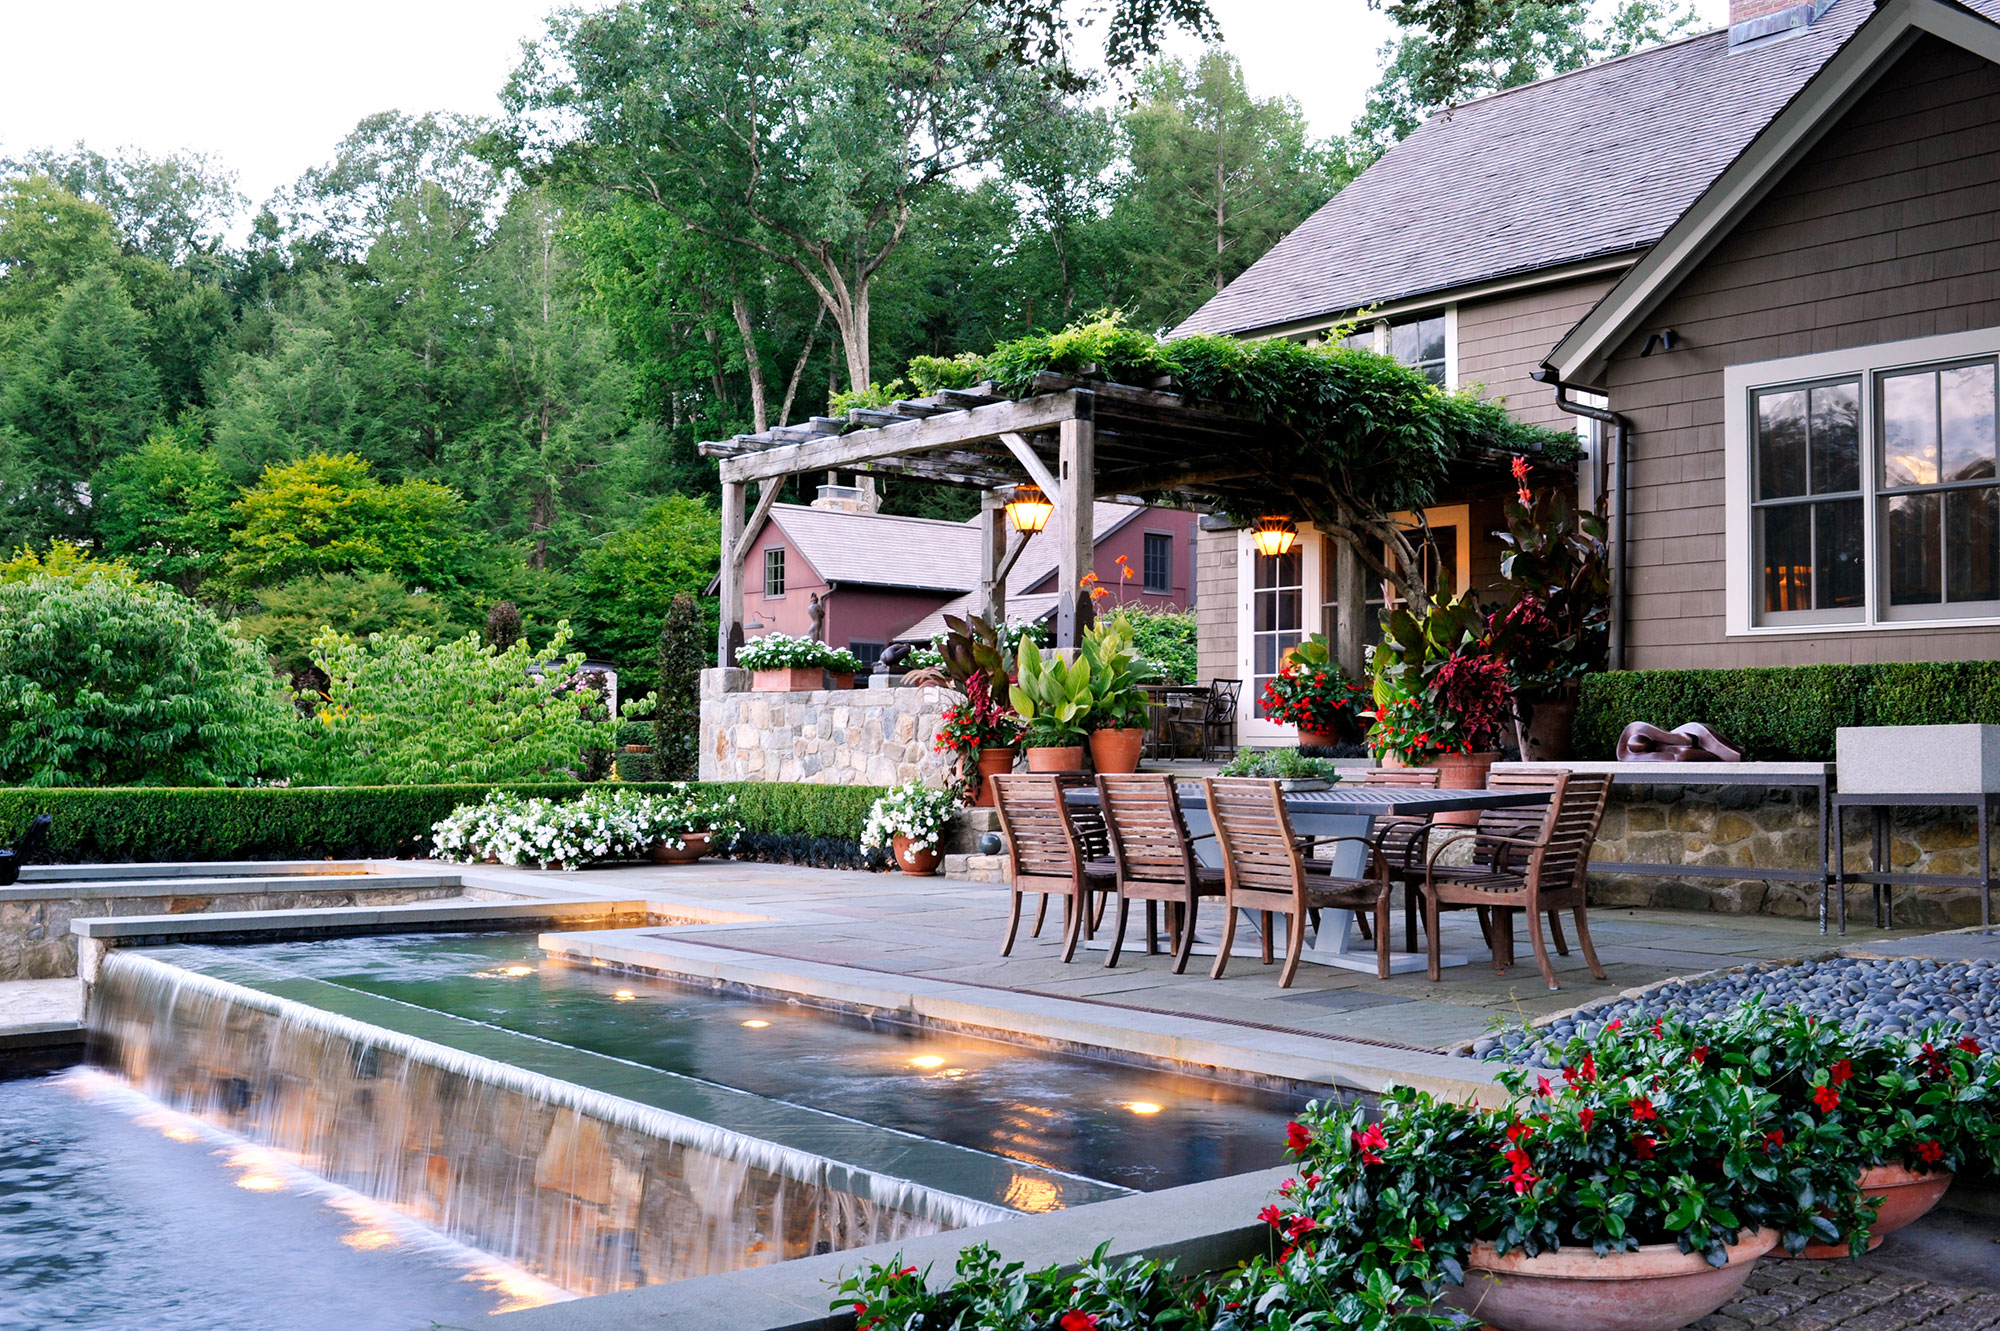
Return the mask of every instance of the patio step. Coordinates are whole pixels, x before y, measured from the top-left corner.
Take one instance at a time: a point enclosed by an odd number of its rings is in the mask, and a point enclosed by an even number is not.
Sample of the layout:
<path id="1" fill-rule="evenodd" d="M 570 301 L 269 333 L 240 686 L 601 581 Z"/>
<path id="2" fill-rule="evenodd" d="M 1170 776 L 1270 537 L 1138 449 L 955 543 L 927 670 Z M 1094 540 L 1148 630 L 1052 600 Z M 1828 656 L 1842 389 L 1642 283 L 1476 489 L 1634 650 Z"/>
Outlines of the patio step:
<path id="1" fill-rule="evenodd" d="M 30 880 L 25 874 L 18 885 L 0 890 L 0 900 L 202 897 L 277 894 L 314 895 L 358 891 L 370 892 L 463 889 L 459 873 L 414 872 L 410 873 L 383 873 L 239 875 L 200 877 L 158 876 L 57 880 Z"/>

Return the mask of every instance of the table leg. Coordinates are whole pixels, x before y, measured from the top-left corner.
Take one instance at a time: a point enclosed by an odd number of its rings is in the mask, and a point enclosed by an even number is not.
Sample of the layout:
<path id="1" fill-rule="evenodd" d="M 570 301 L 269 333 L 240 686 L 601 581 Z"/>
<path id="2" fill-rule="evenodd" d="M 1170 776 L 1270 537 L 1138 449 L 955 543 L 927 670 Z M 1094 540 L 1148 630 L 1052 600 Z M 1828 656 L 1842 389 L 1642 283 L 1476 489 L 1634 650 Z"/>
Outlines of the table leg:
<path id="1" fill-rule="evenodd" d="M 1990 864 L 1990 845 L 1989 836 L 1992 802 L 1992 797 L 1989 793 L 1981 798 L 1979 828 L 1981 896 L 1981 927 L 1989 926 L 1991 922 L 1991 890 L 1993 881 Z"/>
<path id="2" fill-rule="evenodd" d="M 1847 916 L 1845 886 L 1844 825 L 1843 809 L 1836 804 L 1832 810 L 1832 830 L 1835 848 L 1833 862 L 1834 886 L 1839 933 L 1845 935 L 1847 924 Z"/>
<path id="3" fill-rule="evenodd" d="M 1831 879 L 1829 869 L 1829 830 L 1827 822 L 1828 791 L 1826 782 L 1823 776 L 1816 786 L 1817 813 L 1819 837 L 1820 869 L 1819 932 L 1823 935 L 1827 934 L 1829 919 L 1829 891 Z"/>
<path id="4" fill-rule="evenodd" d="M 1888 849 L 1889 811 L 1887 807 L 1879 806 L 1874 809 L 1872 858 L 1873 874 L 1878 877 L 1886 872 L 1889 859 Z M 1875 922 L 1878 928 L 1885 927 L 1885 904 L 1886 884 L 1871 883 Z"/>

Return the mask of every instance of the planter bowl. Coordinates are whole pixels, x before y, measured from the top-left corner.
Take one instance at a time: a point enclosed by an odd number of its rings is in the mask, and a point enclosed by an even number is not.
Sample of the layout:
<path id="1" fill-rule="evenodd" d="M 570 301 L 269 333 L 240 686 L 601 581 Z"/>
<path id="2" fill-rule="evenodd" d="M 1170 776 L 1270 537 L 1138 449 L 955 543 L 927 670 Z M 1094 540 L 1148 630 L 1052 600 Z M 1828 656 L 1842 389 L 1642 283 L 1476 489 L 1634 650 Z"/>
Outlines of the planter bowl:
<path id="1" fill-rule="evenodd" d="M 1082 772 L 1084 748 L 1079 745 L 1058 747 L 1031 747 L 1026 749 L 1027 769 L 1030 773 L 1049 773 Z"/>
<path id="2" fill-rule="evenodd" d="M 1869 1232 L 1868 1249 L 1873 1250 L 1890 1234 L 1921 1218 L 1937 1205 L 1951 1185 L 1954 1176 L 1947 1172 L 1918 1174 L 1899 1165 L 1882 1165 L 1863 1170 L 1859 1180 L 1859 1190 L 1863 1196 L 1881 1198 L 1876 1220 Z M 1821 1260 L 1843 1259 L 1852 1255 L 1846 1244 L 1813 1244 L 1806 1246 L 1798 1256 Z M 1782 1257 L 1791 1256 L 1781 1248 L 1772 1255 Z"/>
<path id="3" fill-rule="evenodd" d="M 1492 765 L 1501 756 L 1497 751 L 1467 754 L 1439 754 L 1430 762 L 1439 772 L 1439 789 L 1486 789 Z M 1440 826 L 1476 826 L 1480 818 L 1479 810 L 1435 814 L 1433 821 Z"/>
<path id="4" fill-rule="evenodd" d="M 1575 698 L 1557 696 L 1534 699 L 1517 697 L 1514 701 L 1515 732 L 1522 762 L 1566 761 L 1573 755 L 1572 740 L 1578 702 Z"/>
<path id="5" fill-rule="evenodd" d="M 1137 772 L 1145 734 L 1144 727 L 1136 728 L 1104 729 L 1092 732 L 1088 738 L 1094 768 L 1100 773 L 1132 773 Z"/>
<path id="6" fill-rule="evenodd" d="M 679 864 L 692 863 L 702 858 L 709 850 L 710 834 L 706 832 L 687 833 L 680 838 L 684 843 L 681 849 L 674 849 L 665 842 L 657 842 L 650 848 L 649 859 L 655 864 Z"/>
<path id="7" fill-rule="evenodd" d="M 1336 746 L 1342 742 L 1342 737 L 1336 732 L 1311 730 L 1301 727 L 1297 734 L 1299 748 L 1319 747 L 1326 748 Z"/>
<path id="8" fill-rule="evenodd" d="M 909 838 L 898 835 L 892 838 L 892 850 L 894 859 L 898 867 L 904 874 L 912 876 L 931 876 L 935 874 L 942 860 L 942 850 L 935 846 L 919 851 L 911 850 Z"/>
<path id="9" fill-rule="evenodd" d="M 1728 1249 L 1728 1264 L 1712 1268 L 1700 1253 L 1685 1254 L 1672 1244 L 1642 1246 L 1636 1251 L 1600 1257 L 1586 1247 L 1527 1257 L 1518 1250 L 1499 1256 L 1491 1243 L 1475 1243 L 1465 1265 L 1465 1285 L 1445 1288 L 1443 1303 L 1502 1331 L 1674 1331 L 1704 1318 L 1736 1294 L 1761 1256 L 1778 1244 L 1778 1231 L 1766 1230 L 1746 1235 Z"/>

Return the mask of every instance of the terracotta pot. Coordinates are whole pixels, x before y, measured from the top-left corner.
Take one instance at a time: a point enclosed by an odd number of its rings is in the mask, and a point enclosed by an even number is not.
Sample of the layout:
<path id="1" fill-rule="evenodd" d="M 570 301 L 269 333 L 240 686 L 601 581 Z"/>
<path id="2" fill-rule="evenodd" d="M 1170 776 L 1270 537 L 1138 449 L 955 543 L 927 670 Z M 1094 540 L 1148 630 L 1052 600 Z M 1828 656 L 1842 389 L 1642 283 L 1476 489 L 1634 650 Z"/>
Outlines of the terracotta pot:
<path id="1" fill-rule="evenodd" d="M 822 667 L 793 667 L 782 669 L 752 671 L 752 691 L 789 692 L 825 690 L 828 686 L 828 674 Z"/>
<path id="2" fill-rule="evenodd" d="M 649 852 L 651 862 L 661 864 L 678 864 L 693 863 L 707 854 L 711 835 L 706 832 L 687 833 L 680 838 L 684 843 L 683 848 L 676 850 L 663 841 L 654 843 Z"/>
<path id="3" fill-rule="evenodd" d="M 986 748 L 980 750 L 976 761 L 978 782 L 975 807 L 991 807 L 995 803 L 992 786 L 988 780 L 990 776 L 1005 775 L 1012 771 L 1015 758 L 1015 750 L 1011 748 Z"/>
<path id="4" fill-rule="evenodd" d="M 1298 731 L 1298 743 L 1301 748 L 1316 747 L 1332 747 L 1342 742 L 1338 732 L 1308 730 L 1302 727 Z"/>
<path id="5" fill-rule="evenodd" d="M 1572 756 L 1572 732 L 1578 708 L 1577 698 L 1559 696 L 1534 699 L 1515 696 L 1514 704 L 1516 738 L 1522 761 L 1564 761 Z"/>
<path id="6" fill-rule="evenodd" d="M 855 672 L 838 672 L 832 674 L 832 688 L 840 690 L 850 690 L 854 688 Z"/>
<path id="7" fill-rule="evenodd" d="M 1711 1268 L 1702 1253 L 1683 1254 L 1675 1244 L 1648 1245 L 1631 1252 L 1599 1257 L 1586 1246 L 1528 1257 L 1516 1250 L 1501 1257 L 1490 1243 L 1475 1243 L 1467 1261 L 1463 1287 L 1446 1286 L 1441 1301 L 1501 1331 L 1675 1331 L 1709 1315 L 1738 1292 L 1759 1258 L 1778 1244 L 1778 1231 L 1762 1229 L 1728 1248 L 1728 1264 Z"/>
<path id="8" fill-rule="evenodd" d="M 909 839 L 900 835 L 892 837 L 892 846 L 895 862 L 904 874 L 912 876 L 930 876 L 935 874 L 942 860 L 942 851 L 936 847 L 918 851 L 911 851 Z"/>
<path id="9" fill-rule="evenodd" d="M 1440 789 L 1484 789 L 1487 785 L 1491 767 L 1500 756 L 1498 751 L 1468 754 L 1440 754 L 1431 762 L 1440 772 L 1439 785 Z M 1479 820 L 1479 810 L 1435 814 L 1433 821 L 1441 826 L 1475 826 Z"/>
<path id="10" fill-rule="evenodd" d="M 1027 769 L 1030 773 L 1046 773 L 1079 772 L 1083 770 L 1083 747 L 1078 745 L 1058 747 L 1030 747 L 1026 749 Z"/>
<path id="11" fill-rule="evenodd" d="M 1863 1170 L 1860 1176 L 1859 1189 L 1863 1196 L 1881 1198 L 1876 1220 L 1869 1232 L 1868 1249 L 1873 1250 L 1890 1234 L 1921 1218 L 1937 1205 L 1952 1183 L 1954 1176 L 1946 1171 L 1920 1175 L 1899 1165 L 1882 1165 Z M 1814 1243 L 1806 1246 L 1799 1256 L 1821 1260 L 1841 1259 L 1851 1256 L 1848 1245 Z M 1773 1256 L 1784 1257 L 1791 1256 L 1781 1248 Z"/>
<path id="12" fill-rule="evenodd" d="M 1088 736 L 1093 765 L 1098 773 L 1136 773 L 1145 734 L 1144 727 L 1096 730 Z"/>

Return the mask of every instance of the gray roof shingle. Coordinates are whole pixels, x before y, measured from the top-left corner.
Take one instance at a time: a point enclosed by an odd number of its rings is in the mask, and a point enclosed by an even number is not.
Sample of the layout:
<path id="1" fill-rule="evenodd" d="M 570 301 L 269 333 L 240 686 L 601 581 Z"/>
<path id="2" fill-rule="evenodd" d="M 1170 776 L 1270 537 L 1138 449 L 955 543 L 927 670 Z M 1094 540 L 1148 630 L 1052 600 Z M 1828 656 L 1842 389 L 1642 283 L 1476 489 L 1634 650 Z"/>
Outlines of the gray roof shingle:
<path id="1" fill-rule="evenodd" d="M 1433 116 L 1181 324 L 1176 333 L 1244 333 L 1599 257 L 1632 253 L 1656 241 L 1872 12 L 1869 0 L 1838 0 L 1805 33 L 1728 50 L 1726 30 L 1717 30 L 1466 103 Z"/>
<path id="2" fill-rule="evenodd" d="M 966 592 L 978 584 L 978 524 L 817 508 L 775 503 L 770 518 L 827 582 L 946 592 Z"/>

